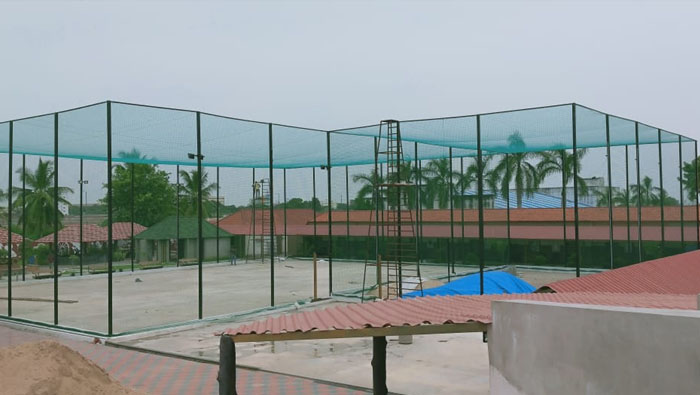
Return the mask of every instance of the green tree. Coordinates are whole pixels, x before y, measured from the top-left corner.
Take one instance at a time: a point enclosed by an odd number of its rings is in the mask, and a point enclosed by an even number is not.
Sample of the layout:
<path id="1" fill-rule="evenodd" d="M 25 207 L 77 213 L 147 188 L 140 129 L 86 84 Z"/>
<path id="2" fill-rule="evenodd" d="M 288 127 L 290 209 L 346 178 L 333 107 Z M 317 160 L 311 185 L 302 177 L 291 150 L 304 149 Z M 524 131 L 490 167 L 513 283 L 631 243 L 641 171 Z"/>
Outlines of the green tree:
<path id="1" fill-rule="evenodd" d="M 561 207 L 564 208 L 567 202 L 567 187 L 574 178 L 574 163 L 578 171 L 578 175 L 576 175 L 577 186 L 579 195 L 585 196 L 589 193 L 587 184 L 584 178 L 580 176 L 582 158 L 587 154 L 586 149 L 578 149 L 575 155 L 565 150 L 550 151 L 539 153 L 540 161 L 537 166 L 538 175 L 540 182 L 548 176 L 557 174 L 561 175 L 563 185 L 561 195 Z M 607 206 L 607 192 L 605 192 L 605 206 Z"/>
<path id="2" fill-rule="evenodd" d="M 24 179 L 26 185 L 26 189 L 19 188 L 13 189 L 14 200 L 18 201 L 24 193 L 26 201 L 26 219 L 27 237 L 34 239 L 41 237 L 52 232 L 54 228 L 54 215 L 58 214 L 58 228 L 62 228 L 62 223 L 63 215 L 60 210 L 56 213 L 55 206 L 54 193 L 56 192 L 58 196 L 58 203 L 68 206 L 71 204 L 66 200 L 65 195 L 73 192 L 71 188 L 62 186 L 54 187 L 54 166 L 52 161 L 43 161 L 39 158 L 39 163 L 34 171 L 24 168 L 20 168 L 16 171 L 20 176 L 20 180 Z M 19 221 L 25 221 L 20 213 Z"/>
<path id="3" fill-rule="evenodd" d="M 198 169 L 194 169 L 190 173 L 185 170 L 180 170 L 181 185 L 180 202 L 180 211 L 183 216 L 198 216 L 198 200 L 199 198 L 198 191 L 200 180 Z M 217 187 L 217 183 L 208 183 L 208 172 L 203 172 L 201 179 L 202 189 L 202 218 L 208 218 L 215 209 L 215 204 L 209 199 L 215 192 Z"/>
<path id="4" fill-rule="evenodd" d="M 698 162 L 698 157 L 688 162 L 684 162 L 682 169 L 682 180 L 678 180 L 683 184 L 684 191 L 686 191 L 687 197 L 689 201 L 694 203 L 698 197 L 696 193 L 696 189 L 698 185 L 698 181 L 700 178 L 700 172 L 697 171 Z"/>
<path id="5" fill-rule="evenodd" d="M 426 186 L 426 201 L 428 208 L 433 208 L 436 200 L 439 208 L 443 209 L 449 207 L 450 192 L 456 192 L 455 181 L 459 179 L 459 173 L 450 168 L 450 161 L 446 158 L 431 160 L 423 170 L 422 176 L 426 177 L 427 181 Z"/>
<path id="6" fill-rule="evenodd" d="M 157 165 L 134 163 L 124 163 L 114 167 L 112 179 L 112 196 L 113 222 L 131 222 L 132 192 L 132 168 L 133 170 L 133 190 L 134 222 L 148 227 L 175 213 L 175 202 L 176 196 L 175 189 L 170 183 L 168 173 L 158 169 Z M 130 160 L 146 159 L 135 149 L 130 152 L 120 152 L 119 157 Z M 107 205 L 107 198 L 99 199 L 102 204 Z M 108 188 L 107 184 L 103 184 L 103 188 Z"/>
<path id="7" fill-rule="evenodd" d="M 645 176 L 642 180 L 640 185 L 636 184 L 630 185 L 631 193 L 631 200 L 633 204 L 641 203 L 641 206 L 650 206 L 659 201 L 659 197 L 655 193 L 657 188 L 653 187 L 653 181 L 649 176 Z"/>
<path id="8" fill-rule="evenodd" d="M 504 199 L 508 198 L 509 191 L 511 183 L 515 184 L 517 207 L 522 209 L 522 204 L 523 196 L 531 196 L 533 195 L 541 180 L 536 166 L 528 161 L 537 158 L 535 154 L 530 152 L 526 152 L 526 145 L 519 132 L 515 132 L 508 137 L 509 149 L 513 152 L 505 156 L 497 163 L 492 171 L 493 183 L 500 185 L 499 189 Z"/>

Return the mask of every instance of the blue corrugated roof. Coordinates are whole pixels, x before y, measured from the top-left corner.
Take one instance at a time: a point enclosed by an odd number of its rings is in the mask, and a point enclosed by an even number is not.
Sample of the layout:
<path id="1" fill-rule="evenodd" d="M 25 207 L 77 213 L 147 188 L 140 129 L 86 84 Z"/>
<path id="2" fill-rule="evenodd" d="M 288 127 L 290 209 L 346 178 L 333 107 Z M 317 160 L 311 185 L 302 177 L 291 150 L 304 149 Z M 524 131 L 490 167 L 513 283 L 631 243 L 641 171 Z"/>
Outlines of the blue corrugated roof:
<path id="1" fill-rule="evenodd" d="M 531 195 L 523 194 L 522 201 L 522 208 L 561 208 L 561 197 L 536 192 Z M 507 208 L 507 202 L 499 192 L 494 199 L 494 204 L 493 208 L 499 209 L 503 209 Z M 517 208 L 517 195 L 515 191 L 509 191 L 510 208 Z M 477 196 L 477 191 L 472 190 L 470 191 L 465 191 L 464 196 Z M 570 208 L 574 208 L 574 201 L 567 199 L 566 203 L 566 207 Z M 483 195 L 492 197 L 494 195 L 491 191 L 485 190 Z M 579 201 L 578 207 L 593 207 Z"/>

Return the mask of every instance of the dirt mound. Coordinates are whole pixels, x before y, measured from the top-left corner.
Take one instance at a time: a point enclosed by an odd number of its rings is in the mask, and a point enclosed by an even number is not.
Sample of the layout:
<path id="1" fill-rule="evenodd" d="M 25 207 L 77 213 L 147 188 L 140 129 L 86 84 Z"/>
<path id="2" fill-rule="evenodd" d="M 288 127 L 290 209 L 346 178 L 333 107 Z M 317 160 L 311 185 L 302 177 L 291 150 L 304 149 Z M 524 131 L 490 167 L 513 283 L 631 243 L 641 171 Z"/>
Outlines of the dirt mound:
<path id="1" fill-rule="evenodd" d="M 69 395 L 135 395 L 140 393 L 127 389 L 113 379 L 101 368 L 75 351 L 55 341 L 41 341 L 0 349 L 0 391 L 4 394 Z"/>

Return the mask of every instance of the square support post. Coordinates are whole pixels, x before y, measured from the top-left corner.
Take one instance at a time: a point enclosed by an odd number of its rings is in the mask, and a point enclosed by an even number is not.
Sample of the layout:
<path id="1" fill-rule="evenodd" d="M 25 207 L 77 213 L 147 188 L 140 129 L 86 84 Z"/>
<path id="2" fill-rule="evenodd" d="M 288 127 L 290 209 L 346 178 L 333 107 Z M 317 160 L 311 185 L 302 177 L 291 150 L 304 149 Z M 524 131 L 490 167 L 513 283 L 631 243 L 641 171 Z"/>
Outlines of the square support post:
<path id="1" fill-rule="evenodd" d="M 252 191 L 253 195 L 252 202 L 252 238 L 253 256 L 253 260 L 257 259 L 256 258 L 256 200 L 257 196 L 256 189 L 256 180 L 255 167 L 252 170 Z M 248 242 L 247 246 L 252 243 Z M 246 257 L 248 254 L 246 250 Z"/>
<path id="2" fill-rule="evenodd" d="M 80 171 L 79 192 L 80 196 L 79 205 L 79 228 L 79 246 L 80 250 L 79 257 L 80 275 L 83 276 L 83 258 L 84 252 L 83 247 L 83 188 L 84 180 L 83 163 L 83 159 L 80 159 Z"/>
<path id="3" fill-rule="evenodd" d="M 219 185 L 220 181 L 220 168 L 218 165 L 216 168 L 216 218 L 217 216 L 216 225 L 217 226 L 216 233 L 216 260 L 218 264 L 220 261 L 220 202 L 220 189 Z"/>
<path id="4" fill-rule="evenodd" d="M 663 167 L 662 150 L 661 129 L 657 129 L 658 137 L 658 151 L 659 159 L 658 164 L 659 168 L 660 196 L 660 214 L 661 236 L 661 256 L 664 257 L 666 256 L 665 251 L 665 224 L 664 201 L 666 196 L 666 192 L 663 186 Z"/>
<path id="5" fill-rule="evenodd" d="M 217 380 L 219 383 L 219 395 L 237 395 L 236 384 L 236 363 L 235 344 L 233 337 L 221 334 L 220 339 L 219 371 L 217 376 Z"/>
<path id="6" fill-rule="evenodd" d="M 177 194 L 176 195 L 176 238 L 177 236 L 176 245 L 176 267 L 179 267 L 180 257 L 180 242 L 179 244 L 180 238 L 180 166 L 176 164 L 176 180 L 177 184 L 176 189 Z"/>
<path id="7" fill-rule="evenodd" d="M 417 262 L 419 266 L 422 258 L 421 251 L 420 234 L 418 228 L 420 221 L 419 214 L 421 202 L 420 189 L 419 185 L 421 174 L 419 165 L 418 152 L 418 142 L 414 142 L 414 172 L 415 202 L 416 218 L 415 235 L 417 258 Z"/>
<path id="8" fill-rule="evenodd" d="M 386 337 L 382 336 L 375 336 L 373 339 L 373 355 L 371 364 L 373 373 L 373 394 L 378 395 L 384 395 L 388 394 L 388 389 L 386 385 L 386 348 L 387 344 Z"/>
<path id="9" fill-rule="evenodd" d="M 699 174 L 698 165 L 698 153 L 697 140 L 694 143 L 694 157 L 693 161 L 695 164 L 694 168 L 694 172 L 695 182 L 694 181 L 695 189 L 695 200 L 696 216 L 695 214 L 696 222 L 696 248 L 700 250 L 700 203 L 699 199 L 700 191 L 700 187 L 698 184 L 698 178 Z"/>
<path id="10" fill-rule="evenodd" d="M 638 229 L 637 233 L 638 239 L 638 262 L 642 262 L 643 258 L 642 231 L 642 216 L 641 193 L 640 161 L 639 154 L 640 154 L 639 147 L 639 126 L 638 122 L 635 122 L 635 134 L 636 166 L 637 192 L 637 225 Z"/>
<path id="11" fill-rule="evenodd" d="M 26 243 L 24 240 L 24 235 L 26 235 L 26 176 L 25 178 L 26 170 L 26 156 L 24 153 L 22 156 L 22 216 L 22 232 L 23 236 L 22 251 L 22 281 L 26 281 Z M 82 274 L 82 254 L 81 256 L 81 276 Z"/>
<path id="12" fill-rule="evenodd" d="M 679 167 L 679 195 L 680 217 L 680 227 L 681 251 L 685 253 L 684 215 L 684 203 L 683 172 L 682 170 L 683 166 L 682 143 L 682 137 L 679 134 L 678 139 Z"/>
<path id="13" fill-rule="evenodd" d="M 317 223 L 316 214 L 317 210 L 316 203 L 317 199 L 316 198 L 316 176 L 315 167 L 312 167 L 312 203 L 313 225 L 313 253 L 317 253 Z"/>
<path id="14" fill-rule="evenodd" d="M 627 250 L 626 255 L 629 260 L 631 252 L 632 251 L 631 240 L 630 212 L 630 207 L 629 203 L 630 199 L 629 188 L 629 162 L 628 145 L 625 145 L 625 170 L 626 174 L 625 179 L 625 194 L 626 216 L 627 240 Z"/>
<path id="15" fill-rule="evenodd" d="M 451 264 L 451 270 L 452 274 L 455 274 L 454 261 L 455 263 L 454 248 L 454 203 L 453 199 L 454 191 L 453 175 L 454 177 L 453 166 L 453 150 L 450 146 L 448 150 L 449 160 L 449 198 L 450 220 L 450 235 L 448 253 L 448 271 Z"/>
<path id="16" fill-rule="evenodd" d="M 135 201 L 134 180 L 135 164 L 131 162 L 130 167 L 131 172 L 130 177 L 130 199 L 131 197 L 130 206 L 130 217 L 131 221 L 130 228 L 130 245 L 131 267 L 131 271 L 134 272 L 134 265 L 135 261 L 134 256 L 135 249 L 134 248 L 134 232 L 135 210 Z"/>
<path id="17" fill-rule="evenodd" d="M 288 248 L 287 225 L 287 194 L 286 167 L 283 171 L 283 195 L 284 203 L 283 207 L 284 231 L 284 253 L 285 259 L 288 255 Z"/>

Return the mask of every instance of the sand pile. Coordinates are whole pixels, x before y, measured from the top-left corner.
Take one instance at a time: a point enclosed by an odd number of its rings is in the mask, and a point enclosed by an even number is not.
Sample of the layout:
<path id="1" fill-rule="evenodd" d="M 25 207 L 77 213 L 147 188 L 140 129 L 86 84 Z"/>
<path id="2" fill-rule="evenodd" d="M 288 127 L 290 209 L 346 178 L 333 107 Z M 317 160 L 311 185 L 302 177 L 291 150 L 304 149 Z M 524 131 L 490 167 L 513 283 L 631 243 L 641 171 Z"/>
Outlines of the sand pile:
<path id="1" fill-rule="evenodd" d="M 41 341 L 0 349 L 0 390 L 1 394 L 74 395 L 134 395 L 138 393 L 125 388 L 115 380 L 110 377 L 104 370 L 77 352 L 55 341 Z"/>

